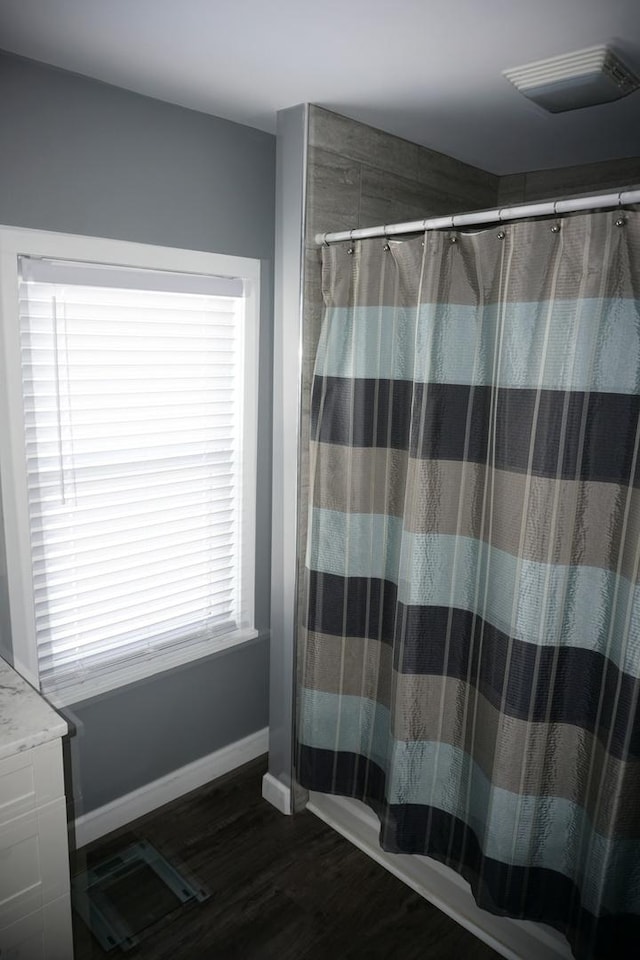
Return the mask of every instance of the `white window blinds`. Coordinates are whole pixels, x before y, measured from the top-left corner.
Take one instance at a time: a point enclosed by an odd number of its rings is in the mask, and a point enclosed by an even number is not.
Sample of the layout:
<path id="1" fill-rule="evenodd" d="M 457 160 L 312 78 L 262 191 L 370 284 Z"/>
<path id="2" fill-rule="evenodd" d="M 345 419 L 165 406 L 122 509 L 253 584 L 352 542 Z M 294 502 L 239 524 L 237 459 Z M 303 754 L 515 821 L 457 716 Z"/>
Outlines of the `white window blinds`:
<path id="1" fill-rule="evenodd" d="M 46 691 L 106 669 L 126 669 L 137 660 L 183 644 L 211 640 L 252 627 L 252 584 L 245 575 L 243 525 L 249 505 L 243 503 L 244 311 L 241 281 L 22 258 L 19 300 L 28 497 L 37 650 L 41 686 Z"/>

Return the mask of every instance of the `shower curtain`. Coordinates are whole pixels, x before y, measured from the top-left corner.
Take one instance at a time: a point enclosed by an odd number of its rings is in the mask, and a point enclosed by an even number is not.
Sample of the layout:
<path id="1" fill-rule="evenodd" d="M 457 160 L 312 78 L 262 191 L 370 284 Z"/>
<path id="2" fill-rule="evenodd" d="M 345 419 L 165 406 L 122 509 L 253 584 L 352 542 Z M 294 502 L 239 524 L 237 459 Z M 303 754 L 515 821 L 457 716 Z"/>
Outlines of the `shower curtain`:
<path id="1" fill-rule="evenodd" d="M 640 419 L 640 213 L 615 211 L 515 223 L 475 232 L 440 232 L 409 239 L 348 242 L 323 248 L 324 319 L 311 392 L 310 517 L 300 631 L 297 706 L 297 778 L 308 789 L 358 798 L 374 808 L 381 822 L 380 841 L 385 850 L 434 856 L 466 877 L 480 906 L 500 915 L 543 921 L 564 932 L 579 959 L 636 957 L 640 938 Z"/>

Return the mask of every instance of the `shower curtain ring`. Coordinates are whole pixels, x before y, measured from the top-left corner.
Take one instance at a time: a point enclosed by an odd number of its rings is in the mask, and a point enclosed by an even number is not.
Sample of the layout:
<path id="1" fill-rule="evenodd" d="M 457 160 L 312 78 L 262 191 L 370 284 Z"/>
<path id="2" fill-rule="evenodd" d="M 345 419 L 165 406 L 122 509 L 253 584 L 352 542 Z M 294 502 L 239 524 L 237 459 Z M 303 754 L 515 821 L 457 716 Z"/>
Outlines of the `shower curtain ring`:
<path id="1" fill-rule="evenodd" d="M 349 232 L 349 244 L 350 244 L 347 250 L 347 254 L 349 255 L 353 255 L 354 253 L 353 238 L 353 230 L 352 228 Z"/>

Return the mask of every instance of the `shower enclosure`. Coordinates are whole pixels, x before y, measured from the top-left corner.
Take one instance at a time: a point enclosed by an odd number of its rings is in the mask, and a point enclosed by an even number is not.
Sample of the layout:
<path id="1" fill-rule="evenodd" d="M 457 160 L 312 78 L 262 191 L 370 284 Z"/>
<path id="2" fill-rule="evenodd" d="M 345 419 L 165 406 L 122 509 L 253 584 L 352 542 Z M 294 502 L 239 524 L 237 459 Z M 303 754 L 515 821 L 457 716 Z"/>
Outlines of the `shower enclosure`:
<path id="1" fill-rule="evenodd" d="M 636 213 L 601 212 L 488 227 L 338 243 L 323 250 L 322 289 L 326 310 L 320 338 L 317 317 L 305 317 L 299 452 L 297 595 L 298 666 L 296 779 L 308 790 L 363 800 L 377 812 L 384 849 L 433 857 L 466 877 L 480 906 L 495 914 L 540 920 L 566 933 L 577 958 L 627 955 L 638 930 L 637 718 L 639 611 L 640 513 L 637 502 L 640 329 L 638 298 L 640 227 Z M 536 956 L 563 956 L 561 943 L 551 940 Z M 312 284 L 316 251 L 308 242 L 306 278 Z"/>

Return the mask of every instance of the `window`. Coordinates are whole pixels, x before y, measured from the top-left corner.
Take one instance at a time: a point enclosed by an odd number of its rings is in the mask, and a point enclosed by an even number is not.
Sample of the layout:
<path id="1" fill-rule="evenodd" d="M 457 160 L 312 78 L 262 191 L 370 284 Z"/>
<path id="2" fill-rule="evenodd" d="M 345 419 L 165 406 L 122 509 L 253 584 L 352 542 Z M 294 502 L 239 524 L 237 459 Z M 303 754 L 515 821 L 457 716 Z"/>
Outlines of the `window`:
<path id="1" fill-rule="evenodd" d="M 6 230 L 2 232 L 2 316 L 6 419 L 0 452 L 7 547 L 9 593 L 15 666 L 58 703 L 72 702 L 255 636 L 253 625 L 258 263 L 250 260 L 54 234 Z"/>

